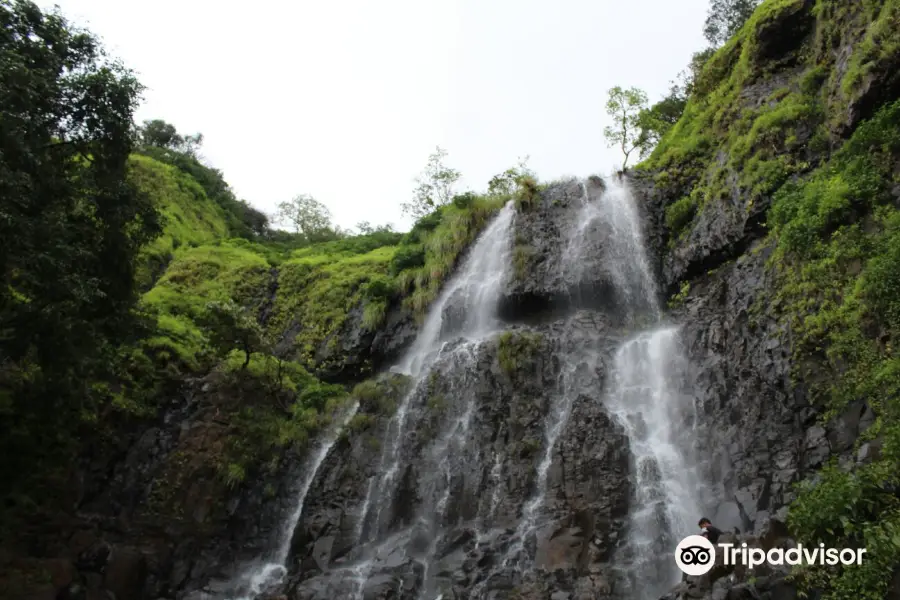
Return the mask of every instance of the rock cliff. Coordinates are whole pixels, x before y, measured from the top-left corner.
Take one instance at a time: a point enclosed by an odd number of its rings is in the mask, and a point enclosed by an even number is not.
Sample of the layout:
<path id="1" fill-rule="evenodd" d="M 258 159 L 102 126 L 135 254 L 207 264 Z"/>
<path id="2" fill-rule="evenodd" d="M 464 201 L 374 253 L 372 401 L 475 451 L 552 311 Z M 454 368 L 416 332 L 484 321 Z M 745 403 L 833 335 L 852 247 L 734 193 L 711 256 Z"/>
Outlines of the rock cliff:
<path id="1" fill-rule="evenodd" d="M 673 444 L 691 457 L 694 506 L 721 527 L 764 549 L 807 543 L 886 545 L 864 585 L 878 593 L 897 593 L 898 548 L 890 549 L 896 518 L 896 442 L 892 442 L 898 368 L 890 344 L 900 333 L 898 211 L 900 206 L 899 5 L 891 1 L 771 0 L 704 66 L 684 115 L 648 160 L 628 176 L 643 255 L 615 241 L 634 234 L 601 207 L 616 191 L 613 179 L 557 182 L 518 202 L 511 230 L 510 269 L 497 298 L 498 324 L 487 334 L 446 339 L 426 374 L 415 378 L 385 371 L 422 331 L 413 306 L 389 292 L 374 327 L 366 307 L 376 304 L 373 281 L 389 272 L 390 261 L 376 251 L 361 255 L 375 267 L 338 289 L 338 312 L 322 316 L 313 305 L 316 281 L 363 262 L 356 254 L 332 273 L 302 255 L 272 271 L 254 263 L 240 273 L 263 277 L 268 296 L 253 300 L 264 325 L 278 332 L 275 356 L 303 361 L 323 379 L 349 386 L 360 408 L 316 471 L 291 541 L 283 593 L 292 600 L 397 599 L 581 600 L 630 597 L 628 566 L 636 563 L 634 514 L 643 502 L 662 516 L 652 583 L 667 582 L 669 537 L 686 527 L 665 510 L 666 498 L 640 498 L 636 477 L 663 480 L 662 467 L 637 462 L 634 432 L 647 422 L 623 422 L 604 400 L 616 384 L 615 356 L 624 341 L 662 321 L 678 324 L 678 345 L 666 349 L 686 359 L 665 385 L 685 403 L 673 424 Z M 293 504 L 323 423 L 309 425 L 310 439 L 253 458 L 259 469 L 230 483 L 219 476 L 237 415 L 280 399 L 255 380 L 213 373 L 167 391 L 167 402 L 153 419 L 124 422 L 113 444 L 91 448 L 63 487 L 70 518 L 37 526 L 20 537 L 31 545 L 8 559 L 7 589 L 28 589 L 31 598 L 201 599 L 232 594 L 235 576 L 265 557 Z M 799 585 L 779 569 L 762 572 L 717 568 L 708 576 L 683 579 L 665 598 L 796 599 Z M 466 247 L 498 208 L 494 206 L 465 226 L 448 261 L 417 273 L 425 307 L 467 257 Z M 466 289 L 440 307 L 446 322 L 466 320 Z M 291 437 L 257 411 L 247 426 Z M 844 488 L 875 506 L 831 501 Z M 856 583 L 813 580 L 814 595 L 826 584 L 850 593 Z M 184 284 L 171 269 L 160 286 Z M 800 483 L 818 481 L 819 497 Z"/>

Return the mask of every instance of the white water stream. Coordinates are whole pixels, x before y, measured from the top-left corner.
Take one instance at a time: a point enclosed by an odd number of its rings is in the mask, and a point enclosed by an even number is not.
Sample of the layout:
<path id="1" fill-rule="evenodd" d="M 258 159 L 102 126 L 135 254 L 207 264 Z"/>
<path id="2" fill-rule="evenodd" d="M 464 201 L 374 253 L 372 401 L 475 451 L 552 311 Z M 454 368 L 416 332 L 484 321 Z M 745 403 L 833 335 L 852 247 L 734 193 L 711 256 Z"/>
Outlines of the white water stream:
<path id="1" fill-rule="evenodd" d="M 278 541 L 273 554 L 268 560 L 250 567 L 236 578 L 234 585 L 238 595 L 234 596 L 234 600 L 253 600 L 258 596 L 268 591 L 277 589 L 283 582 L 288 570 L 287 563 L 294 532 L 299 521 L 308 492 L 319 469 L 337 440 L 340 433 L 358 411 L 360 404 L 354 403 L 341 413 L 335 415 L 332 425 L 323 436 L 318 447 L 302 471 L 302 477 L 296 490 L 294 505 L 288 518 L 284 522 L 278 534 Z"/>

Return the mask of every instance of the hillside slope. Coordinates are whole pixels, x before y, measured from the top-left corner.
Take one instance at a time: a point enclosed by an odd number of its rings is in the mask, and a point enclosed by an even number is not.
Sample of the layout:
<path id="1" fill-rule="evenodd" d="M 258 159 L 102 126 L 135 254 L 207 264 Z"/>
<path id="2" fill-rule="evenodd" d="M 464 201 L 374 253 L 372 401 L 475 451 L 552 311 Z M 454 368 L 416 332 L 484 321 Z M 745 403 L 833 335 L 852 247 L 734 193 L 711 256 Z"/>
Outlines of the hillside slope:
<path id="1" fill-rule="evenodd" d="M 676 318 L 684 322 L 684 338 L 696 368 L 695 394 L 705 416 L 697 437 L 711 464 L 709 478 L 719 483 L 719 524 L 761 534 L 770 548 L 787 535 L 809 546 L 868 547 L 870 561 L 860 567 L 809 569 L 798 581 L 829 596 L 879 598 L 898 586 L 894 574 L 900 555 L 897 486 L 900 373 L 894 347 L 898 335 L 900 252 L 900 3 L 893 1 L 770 0 L 763 3 L 741 31 L 708 61 L 681 120 L 635 173 L 635 183 L 646 200 L 659 271 Z M 738 594 L 776 593 L 764 585 L 754 592 L 745 580 Z"/>

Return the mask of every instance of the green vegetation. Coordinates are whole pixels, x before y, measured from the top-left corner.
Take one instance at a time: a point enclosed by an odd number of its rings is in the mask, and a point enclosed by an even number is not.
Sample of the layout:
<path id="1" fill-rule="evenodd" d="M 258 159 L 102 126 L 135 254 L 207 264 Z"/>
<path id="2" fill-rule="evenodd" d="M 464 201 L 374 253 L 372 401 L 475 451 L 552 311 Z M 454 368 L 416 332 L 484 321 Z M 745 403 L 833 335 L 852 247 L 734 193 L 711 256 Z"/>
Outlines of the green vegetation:
<path id="1" fill-rule="evenodd" d="M 129 179 L 135 188 L 153 200 L 160 215 L 163 227 L 163 234 L 141 250 L 142 257 L 139 262 L 138 281 L 141 288 L 148 289 L 172 259 L 176 250 L 181 247 L 191 247 L 212 242 L 227 235 L 228 230 L 224 213 L 219 206 L 209 200 L 201 186 L 192 178 L 172 166 L 164 164 L 146 156 L 132 155 L 129 162 Z"/>
<path id="2" fill-rule="evenodd" d="M 665 207 L 665 221 L 671 236 L 670 243 L 674 242 L 677 237 L 686 232 L 695 215 L 697 208 L 694 197 L 687 196 Z"/>
<path id="3" fill-rule="evenodd" d="M 498 339 L 498 361 L 501 368 L 506 374 L 511 376 L 532 362 L 539 351 L 543 338 L 539 333 L 519 331 L 508 331 L 501 334 Z"/>
<path id="4" fill-rule="evenodd" d="M 713 2 L 713 10 L 735 9 L 708 32 L 723 47 L 699 57 L 682 117 L 661 136 L 654 152 L 637 168 L 651 176 L 673 201 L 664 209 L 670 244 L 676 244 L 712 201 L 732 206 L 734 198 L 745 198 L 744 211 L 771 200 L 766 224 L 770 232 L 767 247 L 776 247 L 768 267 L 775 272 L 777 285 L 770 309 L 790 327 L 795 383 L 807 389 L 812 402 L 823 409 L 824 423 L 865 401 L 875 415 L 875 422 L 857 444 L 872 443 L 869 462 L 849 468 L 834 462 L 800 486 L 787 521 L 794 537 L 809 546 L 866 547 L 868 552 L 862 566 L 802 568 L 793 575 L 804 591 L 821 590 L 826 598 L 884 598 L 900 557 L 900 474 L 900 364 L 894 348 L 900 329 L 900 213 L 896 198 L 900 152 L 900 102 L 890 103 L 850 133 L 849 109 L 873 75 L 889 88 L 895 80 L 900 49 L 900 3 L 895 0 L 848 2 L 817 0 L 811 11 L 803 0 L 766 0 L 747 18 L 748 2 Z M 681 304 L 690 288 L 686 281 L 669 304 Z M 853 49 L 836 65 L 837 48 Z"/>
<path id="5" fill-rule="evenodd" d="M 681 285 L 679 291 L 672 296 L 668 302 L 669 309 L 673 309 L 683 305 L 689 295 L 691 286 L 689 281 L 684 281 Z"/>
<path id="6" fill-rule="evenodd" d="M 692 92 L 681 119 L 663 136 L 652 155 L 637 168 L 654 174 L 657 185 L 669 188 L 683 198 L 666 210 L 671 239 L 676 238 L 710 201 L 725 201 L 739 191 L 747 199 L 746 210 L 769 197 L 793 176 L 811 171 L 835 140 L 835 116 L 844 115 L 850 98 L 846 82 L 854 78 L 851 72 L 839 81 L 832 46 L 858 37 L 867 38 L 885 29 L 880 20 L 891 18 L 893 1 L 886 4 L 876 20 L 841 28 L 851 16 L 835 16 L 836 5 L 828 0 L 820 0 L 810 15 L 802 0 L 766 0 L 737 32 L 706 61 L 693 80 Z M 797 47 L 788 49 L 800 64 L 803 75 L 759 100 L 745 92 L 749 87 L 766 85 L 769 71 L 778 65 L 770 64 L 770 44 L 788 35 Z M 863 49 L 856 49 L 850 62 L 866 61 Z M 859 5 L 852 9 L 861 14 L 874 9 Z M 852 11 L 845 3 L 841 3 L 843 14 Z M 900 41 L 894 28 L 892 41 Z M 815 35 L 802 35 L 809 28 Z"/>
<path id="7" fill-rule="evenodd" d="M 892 344 L 900 335 L 900 212 L 892 191 L 900 182 L 895 166 L 900 158 L 900 101 L 883 108 L 875 118 L 859 127 L 848 142 L 823 166 L 806 179 L 785 185 L 776 196 L 769 218 L 778 244 L 773 263 L 782 281 L 776 305 L 795 333 L 795 378 L 809 383 L 813 401 L 827 406 L 826 420 L 838 415 L 852 403 L 865 399 L 877 418 L 861 443 L 878 437 L 882 444 L 880 455 L 872 462 L 849 471 L 834 464 L 823 470 L 816 483 L 805 482 L 790 514 L 790 526 L 806 544 L 824 543 L 834 547 L 866 547 L 869 554 L 861 567 L 810 568 L 797 574 L 805 585 L 827 589 L 831 598 L 857 597 L 884 598 L 893 567 L 900 562 L 900 501 L 895 492 L 900 481 L 896 466 L 900 458 L 900 362 Z"/>
<path id="8" fill-rule="evenodd" d="M 743 25 L 753 13 L 760 0 L 712 0 L 704 27 L 704 35 L 711 46 L 717 47 L 729 40 Z"/>
<path id="9" fill-rule="evenodd" d="M 416 185 L 411 202 L 401 204 L 403 212 L 418 220 L 425 217 L 434 211 L 450 203 L 454 197 L 454 188 L 461 176 L 460 172 L 447 166 L 443 163 L 448 153 L 438 146 L 434 153 L 430 155 L 426 167 L 416 180 Z"/>
<path id="10" fill-rule="evenodd" d="M 39 473 L 48 474 L 69 462 L 82 425 L 95 422 L 106 404 L 119 395 L 112 384 L 122 372 L 147 366 L 140 354 L 126 349 L 141 332 L 142 320 L 136 310 L 135 263 L 141 248 L 160 234 L 159 219 L 151 200 L 127 180 L 128 159 L 132 148 L 131 117 L 142 88 L 130 71 L 106 60 L 95 36 L 71 28 L 57 12 L 44 13 L 30 1 L 0 1 L 0 143 L 0 270 L 3 280 L 0 288 L 0 471 L 4 491 L 0 507 L 16 506 L 16 493 Z"/>
<path id="11" fill-rule="evenodd" d="M 609 89 L 606 110 L 614 124 L 604 128 L 604 135 L 610 147 L 618 147 L 624 155 L 622 170 L 627 169 L 627 164 L 630 156 L 636 149 L 643 156 L 647 149 L 647 142 L 643 134 L 641 126 L 641 116 L 647 110 L 647 98 L 646 93 L 636 88 L 625 89 L 618 86 Z"/>

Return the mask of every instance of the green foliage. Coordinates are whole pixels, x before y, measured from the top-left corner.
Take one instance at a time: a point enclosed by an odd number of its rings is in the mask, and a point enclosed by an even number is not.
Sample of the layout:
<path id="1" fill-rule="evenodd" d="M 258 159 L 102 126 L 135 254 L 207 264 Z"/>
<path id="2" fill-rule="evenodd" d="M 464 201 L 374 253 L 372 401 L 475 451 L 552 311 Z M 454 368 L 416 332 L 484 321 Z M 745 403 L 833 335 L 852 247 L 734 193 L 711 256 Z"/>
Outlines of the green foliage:
<path id="1" fill-rule="evenodd" d="M 693 197 L 685 197 L 665 207 L 665 220 L 669 231 L 670 239 L 674 239 L 683 233 L 690 224 L 696 213 L 697 207 Z"/>
<path id="2" fill-rule="evenodd" d="M 647 108 L 647 97 L 645 92 L 636 88 L 624 89 L 617 86 L 608 91 L 609 96 L 606 106 L 606 111 L 613 121 L 613 125 L 604 128 L 604 134 L 610 147 L 618 146 L 624 154 L 623 171 L 627 168 L 628 159 L 635 150 L 639 150 L 641 154 L 645 154 L 647 141 L 641 136 L 641 115 Z"/>
<path id="3" fill-rule="evenodd" d="M 246 357 L 240 369 L 246 369 L 253 353 L 267 349 L 270 344 L 256 318 L 231 300 L 223 302 L 219 301 L 213 301 L 206 304 L 206 309 L 200 320 L 204 326 L 211 344 L 223 355 L 229 353 L 232 349 L 237 348 L 244 352 Z"/>
<path id="4" fill-rule="evenodd" d="M 691 286 L 689 281 L 685 281 L 681 284 L 679 292 L 673 295 L 670 299 L 668 303 L 669 308 L 676 308 L 682 306 L 686 300 L 688 295 L 689 295 Z"/>
<path id="5" fill-rule="evenodd" d="M 278 207 L 278 221 L 290 225 L 302 240 L 308 244 L 329 241 L 341 237 L 341 235 L 332 223 L 330 212 L 326 206 L 311 196 L 303 194 L 295 197 L 289 202 L 281 202 Z"/>
<path id="6" fill-rule="evenodd" d="M 524 184 L 529 181 L 536 182 L 536 174 L 527 166 L 529 156 L 524 158 L 520 158 L 516 166 L 510 168 L 503 172 L 492 177 L 488 184 L 488 195 L 492 196 L 513 197 L 520 192 Z"/>
<path id="7" fill-rule="evenodd" d="M 751 16 L 760 0 L 712 0 L 704 27 L 704 35 L 712 47 L 720 46 L 735 34 Z"/>
<path id="8" fill-rule="evenodd" d="M 142 145 L 164 148 L 193 155 L 202 143 L 203 138 L 202 134 L 184 135 L 179 134 L 174 126 L 162 120 L 157 119 L 145 121 L 142 127 L 138 127 L 138 135 Z"/>
<path id="9" fill-rule="evenodd" d="M 228 231 L 226 216 L 223 210 L 209 199 L 193 178 L 179 171 L 174 167 L 164 164 L 146 156 L 132 155 L 129 162 L 129 181 L 142 193 L 153 200 L 160 215 L 163 228 L 162 235 L 141 250 L 137 279 L 143 289 L 149 289 L 174 256 L 175 252 L 180 248 L 211 243 L 226 236 Z"/>
<path id="10" fill-rule="evenodd" d="M 375 379 L 367 380 L 356 385 L 351 393 L 351 397 L 360 403 L 360 414 L 391 416 L 396 410 L 404 395 L 408 393 L 410 389 L 411 381 L 409 377 L 401 374 L 392 373 L 382 375 Z"/>
<path id="11" fill-rule="evenodd" d="M 498 361 L 501 368 L 510 377 L 520 370 L 531 364 L 540 349 L 543 339 L 542 334 L 530 332 L 518 332 L 508 331 L 501 334 L 498 339 Z"/>
<path id="12" fill-rule="evenodd" d="M 860 86 L 865 78 L 871 74 L 878 74 L 889 77 L 900 66 L 900 36 L 897 31 L 900 20 L 900 0 L 866 0 L 863 4 L 870 22 L 859 46 L 853 53 L 841 83 L 841 90 L 849 96 Z M 828 0 L 820 0 L 820 4 L 827 5 L 833 3 Z M 826 10 L 823 6 L 820 10 Z"/>
<path id="13" fill-rule="evenodd" d="M 638 139 L 640 143 L 642 156 L 648 154 L 650 150 L 657 145 L 660 139 L 676 124 L 683 113 L 687 102 L 687 97 L 681 87 L 674 85 L 667 96 L 649 108 L 641 109 L 638 115 L 636 124 L 639 129 Z"/>
<path id="14" fill-rule="evenodd" d="M 526 212 L 537 207 L 541 197 L 539 184 L 534 176 L 527 175 L 520 177 L 517 183 L 517 188 L 514 195 L 514 200 L 516 208 L 521 212 Z"/>
<path id="15" fill-rule="evenodd" d="M 226 412 L 229 429 L 223 456 L 219 457 L 220 474 L 226 485 L 235 486 L 242 482 L 246 474 L 256 471 L 281 449 L 292 447 L 302 448 L 329 420 L 328 414 L 346 402 L 347 394 L 341 386 L 322 383 L 298 364 L 261 353 L 253 353 L 249 362 L 241 352 L 233 352 L 220 367 L 221 379 L 219 385 L 230 394 L 235 395 L 234 401 L 221 407 Z"/>
<path id="16" fill-rule="evenodd" d="M 841 82 L 835 78 L 835 46 L 854 47 L 854 57 L 860 50 L 851 43 L 879 26 L 864 14 L 873 10 L 860 3 L 840 3 L 841 16 L 828 0 L 820 0 L 812 13 L 802 0 L 768 0 L 760 5 L 742 28 L 708 59 L 696 78 L 682 118 L 663 136 L 652 155 L 637 168 L 653 173 L 657 184 L 678 197 L 689 197 L 699 214 L 711 202 L 725 202 L 734 197 L 746 198 L 745 210 L 750 211 L 757 202 L 765 202 L 787 181 L 814 168 L 828 153 L 836 138 L 835 119 L 847 114 L 849 97 L 841 91 Z M 787 60 L 800 74 L 786 86 L 772 91 L 767 98 L 759 98 L 759 89 L 769 81 L 771 71 L 783 69 Z M 791 46 L 773 54 L 774 39 L 791 39 Z M 690 211 L 682 210 L 677 213 L 682 217 Z"/>
<path id="17" fill-rule="evenodd" d="M 188 177 L 175 178 L 179 183 L 176 189 L 182 189 L 196 185 L 200 186 L 208 199 L 218 205 L 229 235 L 252 240 L 263 238 L 274 241 L 280 234 L 269 229 L 268 217 L 242 200 L 237 199 L 220 171 L 202 164 L 193 153 L 151 145 L 146 145 L 138 148 L 138 152 L 157 161 L 174 167 Z M 188 210 L 200 210 L 207 221 L 214 217 L 214 212 L 204 207 L 190 209 L 188 204 Z M 194 196 L 199 205 L 205 204 L 203 198 L 191 188 L 189 196 Z M 200 223 L 202 229 L 204 224 Z"/>
<path id="18" fill-rule="evenodd" d="M 425 246 L 417 245 L 403 245 L 399 247 L 391 261 L 390 268 L 391 274 L 396 275 L 405 270 L 419 268 L 425 266 Z"/>
<path id="19" fill-rule="evenodd" d="M 361 254 L 346 252 L 331 253 L 334 248 L 313 246 L 296 252 L 279 266 L 278 286 L 269 327 L 273 335 L 288 330 L 296 323 L 301 327 L 294 341 L 296 352 L 303 364 L 310 368 L 317 366 L 317 355 L 323 351 L 325 342 L 331 340 L 336 341 L 334 336 L 339 332 L 353 309 L 367 302 L 380 304 L 379 313 L 384 311 L 384 298 L 371 299 L 371 282 L 376 281 L 375 286 L 386 285 L 390 265 L 395 253 L 394 247 L 383 247 Z M 374 323 L 374 315 L 370 312 L 366 319 L 368 326 Z"/>
<path id="20" fill-rule="evenodd" d="M 132 149 L 131 125 L 141 88 L 131 72 L 107 60 L 96 37 L 71 27 L 58 12 L 44 12 L 29 1 L 0 1 L 0 272 L 0 455 L 4 494 L 12 493 L 41 467 L 66 459 L 83 425 L 93 422 L 115 395 L 109 391 L 126 355 L 115 346 L 129 343 L 140 333 L 136 304 L 135 265 L 140 248 L 159 234 L 158 216 L 151 201 L 126 180 L 128 156 Z"/>
<path id="21" fill-rule="evenodd" d="M 775 307 L 795 332 L 795 377 L 807 383 L 813 401 L 827 406 L 826 420 L 842 413 L 852 403 L 864 399 L 875 414 L 875 422 L 865 436 L 881 438 L 881 454 L 873 461 L 849 471 L 833 466 L 823 470 L 815 481 L 801 484 L 797 501 L 792 505 L 789 524 L 805 545 L 822 542 L 829 546 L 869 548 L 861 567 L 808 567 L 796 575 L 804 586 L 825 589 L 827 598 L 883 597 L 892 569 L 900 563 L 900 503 L 894 491 L 899 484 L 896 466 L 900 458 L 900 361 L 892 347 L 900 332 L 900 214 L 892 191 L 900 181 L 895 166 L 900 158 L 900 102 L 894 102 L 858 128 L 849 141 L 830 160 L 808 178 L 785 185 L 776 195 L 769 217 L 778 246 L 771 262 L 778 268 L 780 287 Z"/>
<path id="22" fill-rule="evenodd" d="M 444 162 L 448 152 L 438 147 L 429 157 L 428 162 L 421 175 L 417 178 L 412 200 L 401 205 L 403 212 L 416 219 L 420 219 L 435 210 L 451 202 L 454 196 L 453 189 L 461 176 L 460 172 L 446 166 Z"/>

